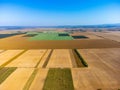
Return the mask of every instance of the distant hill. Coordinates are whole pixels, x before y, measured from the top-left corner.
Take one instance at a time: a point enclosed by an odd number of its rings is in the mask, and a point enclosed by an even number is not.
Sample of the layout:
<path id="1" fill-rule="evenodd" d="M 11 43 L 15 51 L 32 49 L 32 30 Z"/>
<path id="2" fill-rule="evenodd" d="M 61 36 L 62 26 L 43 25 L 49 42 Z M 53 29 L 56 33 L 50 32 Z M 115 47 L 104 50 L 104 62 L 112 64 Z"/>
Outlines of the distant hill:
<path id="1" fill-rule="evenodd" d="M 0 26 L 0 30 L 11 30 L 18 29 L 22 29 L 31 28 L 29 29 L 34 28 L 120 28 L 120 23 L 116 24 L 108 24 L 94 25 L 70 25 L 56 26 Z"/>

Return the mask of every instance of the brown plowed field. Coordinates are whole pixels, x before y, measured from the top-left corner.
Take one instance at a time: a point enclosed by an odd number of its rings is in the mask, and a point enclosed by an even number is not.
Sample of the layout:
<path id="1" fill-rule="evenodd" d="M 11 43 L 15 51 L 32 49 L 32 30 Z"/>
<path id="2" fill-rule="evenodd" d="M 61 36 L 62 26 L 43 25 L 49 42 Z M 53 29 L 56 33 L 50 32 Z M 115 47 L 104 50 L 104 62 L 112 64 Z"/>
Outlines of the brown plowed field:
<path id="1" fill-rule="evenodd" d="M 6 38 L 0 39 L 0 49 L 72 49 L 76 48 L 80 49 L 93 48 L 115 48 L 120 47 L 120 43 L 110 40 L 106 39 L 94 39 L 78 40 L 59 40 L 43 41 L 32 41 L 26 40 L 29 38 L 25 37 L 22 37 L 25 35 L 18 35 L 14 36 Z"/>

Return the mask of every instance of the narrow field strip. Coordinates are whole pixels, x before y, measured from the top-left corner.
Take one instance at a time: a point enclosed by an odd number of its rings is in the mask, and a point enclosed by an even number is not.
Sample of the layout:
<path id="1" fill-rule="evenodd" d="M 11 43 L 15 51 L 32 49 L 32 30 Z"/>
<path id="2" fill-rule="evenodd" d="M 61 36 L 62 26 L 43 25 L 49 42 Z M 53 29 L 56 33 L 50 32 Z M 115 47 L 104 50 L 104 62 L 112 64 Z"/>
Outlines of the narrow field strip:
<path id="1" fill-rule="evenodd" d="M 79 64 L 85 67 L 88 67 L 88 65 L 87 63 L 76 49 L 73 50 L 73 52 L 76 58 L 76 63 L 79 65 Z M 79 61 L 81 61 L 79 62 Z M 80 63 L 80 62 L 82 62 Z M 83 64 L 83 65 L 82 65 Z"/>
<path id="2" fill-rule="evenodd" d="M 47 50 L 45 49 L 36 49 L 38 50 L 32 49 L 34 50 L 29 50 L 23 54 L 19 57 L 14 60 L 14 61 L 7 65 L 7 67 L 18 67 L 31 68 L 36 67 L 37 63 L 39 63 L 39 62 L 44 54 Z"/>
<path id="3" fill-rule="evenodd" d="M 49 68 L 48 74 L 45 81 L 44 85 L 43 90 L 74 90 L 73 82 L 72 79 L 71 70 L 66 68 L 62 69 L 58 68 L 59 69 L 52 68 L 50 70 Z"/>
<path id="4" fill-rule="evenodd" d="M 2 84 L 0 84 L 0 90 L 23 90 L 24 86 L 33 72 L 34 70 L 34 68 L 17 68 Z"/>
<path id="5" fill-rule="evenodd" d="M 34 71 L 29 78 L 23 89 L 24 90 L 29 90 L 30 87 L 38 71 L 38 69 L 35 69 Z"/>
<path id="6" fill-rule="evenodd" d="M 48 50 L 46 50 L 42 56 L 39 61 L 36 65 L 35 68 L 37 68 L 41 61 L 44 57 L 46 54 Z"/>
<path id="7" fill-rule="evenodd" d="M 49 62 L 47 66 L 47 68 L 57 68 L 55 67 L 59 68 L 62 68 L 66 67 L 67 68 L 71 68 L 72 67 L 72 63 L 69 51 L 68 49 L 54 49 L 54 50 L 50 58 Z"/>
<path id="8" fill-rule="evenodd" d="M 51 50 L 49 54 L 44 63 L 42 67 L 45 68 L 46 68 L 46 67 L 48 64 L 50 58 L 53 52 L 53 50 Z"/>
<path id="9" fill-rule="evenodd" d="M 79 67 L 84 67 L 84 66 L 81 61 L 79 57 L 73 49 L 72 48 L 72 52 L 74 59 L 75 57 L 75 61 L 77 65 L 77 67 L 81 68 Z"/>
<path id="10" fill-rule="evenodd" d="M 69 51 L 72 63 L 72 67 L 75 68 L 79 67 L 78 66 L 77 61 L 76 63 L 76 59 L 73 53 L 73 50 L 71 48 Z"/>
<path id="11" fill-rule="evenodd" d="M 22 50 L 8 50 L 2 53 L 0 53 L 0 67 L 4 67 L 5 66 L 19 56 L 26 51 Z"/>
<path id="12" fill-rule="evenodd" d="M 37 67 L 38 68 L 42 68 L 48 58 L 49 56 L 50 58 L 49 54 L 50 56 L 51 49 L 48 49 L 47 51 L 41 60 Z"/>
<path id="13" fill-rule="evenodd" d="M 0 68 L 0 84 L 3 82 L 5 82 L 3 81 L 7 79 L 6 78 L 18 68 L 14 67 L 9 67 L 11 68 L 3 67 L 5 68 Z"/>
<path id="14" fill-rule="evenodd" d="M 44 83 L 47 76 L 48 70 L 49 69 L 40 69 L 42 68 L 38 69 L 38 71 L 29 89 L 30 90 L 43 90 Z"/>

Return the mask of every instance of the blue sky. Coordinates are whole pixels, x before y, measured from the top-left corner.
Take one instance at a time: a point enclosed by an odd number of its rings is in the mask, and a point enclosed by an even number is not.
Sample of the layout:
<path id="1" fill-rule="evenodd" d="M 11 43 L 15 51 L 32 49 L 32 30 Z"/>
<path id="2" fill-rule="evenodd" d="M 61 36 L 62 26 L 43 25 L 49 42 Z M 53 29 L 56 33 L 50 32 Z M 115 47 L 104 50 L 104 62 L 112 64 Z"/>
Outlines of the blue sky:
<path id="1" fill-rule="evenodd" d="M 16 26 L 14 25 L 21 26 L 46 26 L 63 25 L 88 25 L 99 24 L 116 23 L 120 23 L 120 0 L 0 0 L 0 26 Z"/>

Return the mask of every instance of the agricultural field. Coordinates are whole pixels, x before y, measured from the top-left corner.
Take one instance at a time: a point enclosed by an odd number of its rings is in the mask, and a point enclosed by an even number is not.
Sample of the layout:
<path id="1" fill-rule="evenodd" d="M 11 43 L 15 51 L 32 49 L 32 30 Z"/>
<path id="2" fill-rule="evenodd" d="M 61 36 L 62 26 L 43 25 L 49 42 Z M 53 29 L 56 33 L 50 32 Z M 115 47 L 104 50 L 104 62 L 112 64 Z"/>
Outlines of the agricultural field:
<path id="1" fill-rule="evenodd" d="M 55 68 L 60 67 L 58 68 L 72 67 L 72 64 L 70 55 L 69 50 L 65 49 L 60 50 L 58 49 L 59 50 L 54 50 L 51 56 L 47 65 L 47 68 Z M 62 54 L 62 55 L 61 56 L 61 54 Z"/>
<path id="2" fill-rule="evenodd" d="M 95 48 L 120 48 L 120 43 L 118 43 L 118 42 L 106 39 L 87 39 L 71 40 L 34 40 L 32 41 L 28 39 L 32 37 L 23 37 L 27 34 L 23 34 L 21 35 L 16 35 L 11 37 L 0 39 L 0 48 L 1 50 L 6 49 L 72 49 L 76 48 L 80 49 L 84 49 L 88 48 L 86 49 Z"/>
<path id="3" fill-rule="evenodd" d="M 9 64 L 5 67 L 34 67 L 38 64 L 36 63 L 40 63 L 39 62 L 46 51 L 47 50 L 29 50 L 27 51 L 17 58 L 13 60 L 15 61 L 13 61 Z"/>
<path id="4" fill-rule="evenodd" d="M 120 42 L 120 31 L 116 31 L 112 32 L 114 31 L 108 31 L 110 32 L 107 31 L 105 32 L 90 32 L 93 34 L 101 37 L 107 39 L 115 41 Z"/>
<path id="5" fill-rule="evenodd" d="M 38 31 L 22 31 L 24 32 L 28 32 L 18 35 L 11 36 L 9 37 L 5 37 L 0 39 L 0 90 L 119 90 L 120 88 L 120 68 L 119 70 L 120 62 L 120 54 L 119 31 L 114 32 L 110 31 L 98 32 L 89 31 L 85 32 L 80 32 L 80 30 L 77 34 L 77 31 L 70 33 L 66 33 L 63 29 L 58 31 L 54 31 L 44 30 L 39 31 L 39 29 L 35 29 Z M 17 32 L 19 31 L 15 31 L 10 32 L 1 32 L 0 34 L 8 34 Z"/>
<path id="6" fill-rule="evenodd" d="M 36 36 L 30 38 L 29 40 L 71 40 L 74 39 L 70 36 L 68 36 L 70 35 L 66 33 L 62 33 L 52 32 L 43 32 L 41 33 L 36 33 L 38 35 L 34 35 Z M 31 33 L 27 33 L 29 36 Z M 35 33 L 34 31 L 33 34 L 35 34 Z"/>
<path id="7" fill-rule="evenodd" d="M 120 86 L 120 81 L 119 76 L 120 72 L 119 68 L 120 60 L 119 62 L 120 56 L 120 52 L 119 54 L 120 48 L 110 48 L 108 49 L 78 49 L 79 53 L 81 53 L 81 54 L 88 64 L 89 65 L 88 68 L 83 68 L 77 69 L 79 68 L 73 68 L 72 71 L 73 80 L 74 84 L 75 90 L 81 90 L 79 89 L 84 90 L 119 90 Z"/>
<path id="8" fill-rule="evenodd" d="M 43 90 L 74 90 L 74 86 L 73 85 L 71 73 L 70 69 L 49 69 L 47 77 L 44 84 Z"/>

